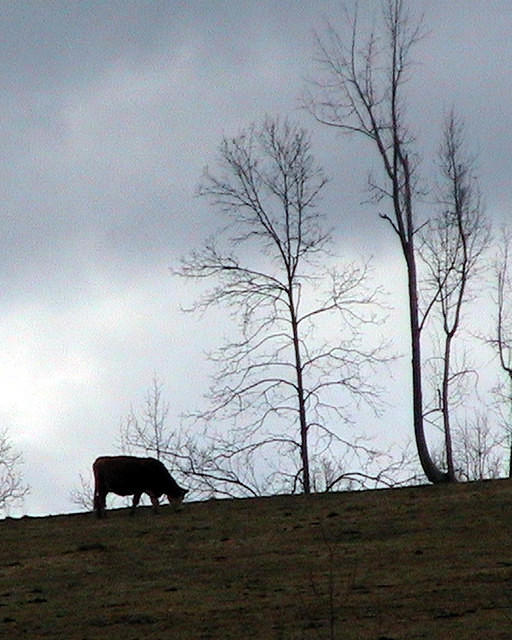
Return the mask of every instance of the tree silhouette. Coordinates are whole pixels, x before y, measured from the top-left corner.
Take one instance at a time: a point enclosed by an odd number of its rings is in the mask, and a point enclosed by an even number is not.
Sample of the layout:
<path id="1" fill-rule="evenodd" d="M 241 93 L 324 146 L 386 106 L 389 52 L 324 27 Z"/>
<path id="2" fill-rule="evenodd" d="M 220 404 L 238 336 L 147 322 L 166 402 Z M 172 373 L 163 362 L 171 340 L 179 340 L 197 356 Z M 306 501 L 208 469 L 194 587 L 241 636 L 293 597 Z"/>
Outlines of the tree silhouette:
<path id="1" fill-rule="evenodd" d="M 225 226 L 201 248 L 184 257 L 176 273 L 186 278 L 216 282 L 189 310 L 196 311 L 222 305 L 238 326 L 237 339 L 228 340 L 210 355 L 217 367 L 208 396 L 209 408 L 195 417 L 207 424 L 204 435 L 212 445 L 204 451 L 198 470 L 211 470 L 210 476 L 241 487 L 250 494 L 268 490 L 272 482 L 285 483 L 289 491 L 311 492 L 311 460 L 335 446 L 346 447 L 352 444 L 340 435 L 341 427 L 350 421 L 350 404 L 364 402 L 376 410 L 379 403 L 379 388 L 375 381 L 375 367 L 387 359 L 381 342 L 365 342 L 364 327 L 379 324 L 378 291 L 367 286 L 369 264 L 337 265 L 331 253 L 332 238 L 318 207 L 327 179 L 312 155 L 308 133 L 290 122 L 267 118 L 261 126 L 253 125 L 236 137 L 222 140 L 218 174 L 206 171 L 198 194 L 209 199 L 216 216 L 222 216 Z M 265 490 L 257 484 L 258 459 L 276 467 L 267 477 Z M 226 420 L 230 426 L 226 432 L 212 426 Z M 272 463 L 277 453 L 280 464 Z"/>
<path id="2" fill-rule="evenodd" d="M 450 480 L 452 476 L 438 467 L 430 453 L 425 434 L 424 414 L 421 335 L 431 307 L 428 303 L 423 314 L 420 308 L 419 281 L 417 259 L 417 236 L 424 223 L 417 218 L 416 205 L 420 195 L 418 171 L 419 157 L 415 149 L 415 139 L 407 123 L 404 87 L 410 78 L 413 49 L 423 37 L 422 21 L 413 21 L 404 0 L 383 0 L 381 18 L 376 27 L 364 36 L 358 21 L 357 6 L 354 15 L 347 15 L 348 33 L 340 35 L 329 23 L 322 35 L 318 35 L 316 41 L 316 58 L 319 70 L 304 101 L 306 107 L 318 122 L 364 139 L 374 146 L 382 171 L 381 180 L 370 175 L 369 188 L 374 200 L 380 207 L 386 206 L 386 211 L 379 216 L 388 223 L 396 235 L 406 265 L 411 348 L 414 435 L 420 463 L 429 481 L 437 483 Z"/>

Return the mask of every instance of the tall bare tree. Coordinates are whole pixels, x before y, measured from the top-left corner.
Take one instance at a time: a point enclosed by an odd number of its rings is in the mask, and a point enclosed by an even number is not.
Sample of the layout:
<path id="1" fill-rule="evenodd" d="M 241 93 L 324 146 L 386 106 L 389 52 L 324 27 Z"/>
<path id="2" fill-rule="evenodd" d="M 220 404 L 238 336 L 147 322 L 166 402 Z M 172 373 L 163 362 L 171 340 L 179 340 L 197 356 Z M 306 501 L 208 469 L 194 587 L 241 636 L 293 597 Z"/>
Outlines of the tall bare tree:
<path id="1" fill-rule="evenodd" d="M 349 406 L 353 401 L 378 407 L 378 393 L 373 368 L 385 359 L 381 344 L 367 346 L 363 340 L 365 324 L 378 324 L 377 309 L 378 291 L 367 287 L 368 266 L 351 263 L 337 268 L 330 253 L 331 236 L 317 207 L 327 178 L 312 156 L 308 133 L 291 123 L 267 118 L 261 126 L 254 125 L 233 139 L 224 139 L 220 147 L 219 174 L 206 173 L 199 191 L 227 221 L 223 229 L 201 249 L 185 257 L 177 273 L 186 278 L 213 280 L 217 283 L 191 309 L 204 310 L 220 305 L 228 310 L 240 330 L 236 340 L 228 340 L 211 356 L 218 366 L 209 394 L 210 408 L 199 416 L 208 423 L 207 434 L 212 434 L 213 423 L 225 418 L 231 425 L 226 436 L 216 432 L 215 440 L 200 466 L 212 469 L 212 474 L 254 491 L 254 470 L 263 463 L 271 469 L 276 451 L 281 456 L 271 477 L 287 484 L 289 491 L 311 492 L 311 462 L 315 453 L 325 453 L 333 445 L 346 446 L 350 444 L 340 436 L 339 427 L 351 419 Z"/>
<path id="2" fill-rule="evenodd" d="M 501 231 L 501 237 L 497 254 L 493 267 L 495 278 L 495 302 L 497 310 L 495 320 L 494 336 L 486 340 L 494 349 L 499 359 L 500 366 L 506 377 L 506 381 L 500 384 L 496 390 L 502 410 L 503 419 L 509 442 L 509 462 L 508 475 L 512 478 L 512 306 L 510 302 L 512 298 L 512 278 L 510 262 L 510 248 L 512 244 L 512 234 L 509 228 L 503 227 Z"/>
<path id="3" fill-rule="evenodd" d="M 365 32 L 359 25 L 357 10 L 352 16 L 347 16 L 349 32 L 341 36 L 330 23 L 322 35 L 317 36 L 316 42 L 318 74 L 305 98 L 305 105 L 319 122 L 344 132 L 360 136 L 372 144 L 381 163 L 382 180 L 370 176 L 370 190 L 377 204 L 389 206 L 388 210 L 380 215 L 391 227 L 398 240 L 406 266 L 407 278 L 411 349 L 414 433 L 420 463 L 428 479 L 435 483 L 449 480 L 451 476 L 438 467 L 429 451 L 424 428 L 421 336 L 430 307 L 422 314 L 420 309 L 416 239 L 423 222 L 418 219 L 416 204 L 419 196 L 418 155 L 415 150 L 415 139 L 407 124 L 404 91 L 405 86 L 410 77 L 413 50 L 423 36 L 422 21 L 415 21 L 408 12 L 405 0 L 382 0 L 382 18 L 376 31 Z"/>
<path id="4" fill-rule="evenodd" d="M 438 211 L 421 230 L 422 243 L 419 251 L 427 272 L 424 292 L 441 325 L 441 353 L 436 354 L 437 361 L 441 363 L 439 378 L 435 385 L 437 398 L 435 413 L 441 416 L 444 435 L 447 470 L 450 480 L 456 480 L 451 431 L 452 386 L 470 371 L 466 368 L 456 367 L 453 360 L 454 340 L 461 327 L 464 306 L 474 297 L 474 280 L 483 270 L 484 261 L 481 259 L 490 242 L 490 228 L 483 210 L 475 169 L 475 160 L 466 149 L 464 123 L 452 111 L 446 118 L 442 142 L 438 153 L 440 174 L 437 198 Z"/>

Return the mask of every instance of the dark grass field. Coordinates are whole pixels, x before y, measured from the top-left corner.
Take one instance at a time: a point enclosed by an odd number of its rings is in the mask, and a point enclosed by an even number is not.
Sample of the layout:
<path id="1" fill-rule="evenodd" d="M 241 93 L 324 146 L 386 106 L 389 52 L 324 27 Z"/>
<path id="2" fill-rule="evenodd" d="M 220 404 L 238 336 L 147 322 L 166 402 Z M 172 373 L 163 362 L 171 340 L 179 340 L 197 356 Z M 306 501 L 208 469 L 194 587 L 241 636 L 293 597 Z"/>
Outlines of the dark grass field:
<path id="1" fill-rule="evenodd" d="M 97 521 L 92 514 L 0 520 L 0 638 L 59 638 L 65 640 L 211 639 L 220 640 L 246 639 L 431 640 L 512 639 L 512 482 L 507 480 L 451 486 L 432 486 L 380 491 L 186 503 L 176 511 L 166 506 L 157 517 L 144 507 L 132 518 L 125 509 L 111 511 L 105 521 Z"/>

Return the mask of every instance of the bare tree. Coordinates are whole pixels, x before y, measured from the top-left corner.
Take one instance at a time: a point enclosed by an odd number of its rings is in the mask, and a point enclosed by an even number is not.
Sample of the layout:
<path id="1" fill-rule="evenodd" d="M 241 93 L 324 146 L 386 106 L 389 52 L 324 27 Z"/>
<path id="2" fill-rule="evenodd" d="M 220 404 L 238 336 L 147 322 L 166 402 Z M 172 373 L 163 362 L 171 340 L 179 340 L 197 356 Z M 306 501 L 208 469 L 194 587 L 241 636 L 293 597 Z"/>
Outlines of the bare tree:
<path id="1" fill-rule="evenodd" d="M 154 375 L 151 386 L 147 393 L 140 415 L 132 408 L 120 427 L 120 436 L 121 448 L 123 452 L 129 453 L 134 449 L 142 450 L 147 454 L 155 455 L 158 460 L 162 457 L 162 453 L 171 449 L 173 435 L 168 429 L 166 423 L 169 411 L 169 404 L 162 399 L 163 383 Z"/>
<path id="2" fill-rule="evenodd" d="M 79 474 L 80 482 L 80 486 L 72 489 L 69 494 L 69 498 L 72 503 L 88 511 L 93 510 L 94 502 L 94 489 L 89 479 L 81 473 Z"/>
<path id="3" fill-rule="evenodd" d="M 378 324 L 378 290 L 367 287 L 368 265 L 348 264 L 338 269 L 330 253 L 331 236 L 317 207 L 327 178 L 312 156 L 308 133 L 291 123 L 267 118 L 261 126 L 254 125 L 233 139 L 224 139 L 220 147 L 219 176 L 207 171 L 199 190 L 226 219 L 225 227 L 201 249 L 184 258 L 177 272 L 181 277 L 217 281 L 190 310 L 205 310 L 219 305 L 227 309 L 240 331 L 236 340 L 228 340 L 210 356 L 218 367 L 208 395 L 210 408 L 197 416 L 208 425 L 203 436 L 209 441 L 197 471 L 209 469 L 209 478 L 237 484 L 249 492 L 268 491 L 273 482 L 286 483 L 288 490 L 311 492 L 311 459 L 336 445 L 346 446 L 338 428 L 350 421 L 350 406 L 354 401 L 378 408 L 379 390 L 375 382 L 374 367 L 386 360 L 380 343 L 367 347 L 364 326 Z M 280 461 L 260 485 L 256 455 L 271 470 L 276 453 Z M 231 426 L 227 432 L 217 431 L 212 425 L 226 419 Z"/>
<path id="4" fill-rule="evenodd" d="M 503 454 L 506 444 L 506 437 L 503 433 L 499 434 L 491 427 L 487 414 L 481 412 L 475 414 L 471 422 L 465 422 L 455 427 L 454 434 L 454 444 L 456 470 L 459 476 L 465 480 L 479 480 L 497 478 L 503 475 L 504 458 Z"/>
<path id="5" fill-rule="evenodd" d="M 440 365 L 439 379 L 435 381 L 436 400 L 434 414 L 441 415 L 446 454 L 447 473 L 451 481 L 456 480 L 451 433 L 452 388 L 471 370 L 467 366 L 456 367 L 453 358 L 454 340 L 461 327 L 463 308 L 474 296 L 473 280 L 482 272 L 482 255 L 489 245 L 490 229 L 481 205 L 481 199 L 474 167 L 475 161 L 465 149 L 464 125 L 452 110 L 446 120 L 439 155 L 439 165 L 441 177 L 438 189 L 437 204 L 439 211 L 421 230 L 421 244 L 419 252 L 427 271 L 424 292 L 441 325 L 440 353 L 435 356 Z"/>
<path id="6" fill-rule="evenodd" d="M 238 486 L 250 486 L 247 481 L 242 480 L 251 472 L 243 462 L 238 469 L 234 464 L 219 464 L 217 453 L 222 444 L 212 432 L 203 437 L 195 429 L 193 434 L 189 433 L 181 425 L 177 426 L 169 423 L 169 402 L 163 398 L 163 384 L 155 374 L 147 391 L 142 408 L 138 411 L 132 407 L 126 418 L 121 421 L 119 442 L 122 452 L 129 454 L 142 453 L 155 456 L 171 465 L 173 470 L 186 477 L 189 490 L 202 497 L 212 497 L 216 495 L 232 495 L 230 491 L 224 489 L 220 485 L 232 484 Z M 75 502 L 80 503 L 80 498 L 88 500 L 87 486 L 82 481 L 82 491 L 75 492 Z"/>
<path id="7" fill-rule="evenodd" d="M 509 302 L 512 298 L 512 276 L 510 270 L 510 248 L 512 240 L 512 234 L 508 228 L 503 227 L 501 233 L 501 240 L 493 267 L 495 278 L 495 302 L 497 310 L 495 321 L 494 336 L 486 340 L 493 348 L 499 359 L 500 366 L 506 377 L 506 381 L 498 385 L 495 391 L 498 398 L 509 443 L 509 464 L 508 475 L 512 478 L 512 306 Z"/>
<path id="8" fill-rule="evenodd" d="M 23 500 L 24 496 L 29 492 L 29 488 L 24 484 L 21 469 L 23 461 L 21 453 L 15 450 L 9 437 L 7 429 L 0 430 L 0 510 L 4 511 Z"/>
<path id="9" fill-rule="evenodd" d="M 380 182 L 370 176 L 370 190 L 377 203 L 389 203 L 389 212 L 379 214 L 391 227 L 399 242 L 406 266 L 407 273 L 412 372 L 414 433 L 419 459 L 424 472 L 431 482 L 450 481 L 450 476 L 438 467 L 430 454 L 425 434 L 423 408 L 421 334 L 428 315 L 429 306 L 422 315 L 419 305 L 416 241 L 416 236 L 422 225 L 417 216 L 415 206 L 420 195 L 418 173 L 419 158 L 414 148 L 415 139 L 406 122 L 404 88 L 410 77 L 412 62 L 411 52 L 423 36 L 422 20 L 414 21 L 408 12 L 405 0 L 382 0 L 383 13 L 378 32 L 370 31 L 366 37 L 362 37 L 357 13 L 347 17 L 350 31 L 345 39 L 329 23 L 322 37 L 317 35 L 316 46 L 319 72 L 310 92 L 305 98 L 305 105 L 319 122 L 344 132 L 361 136 L 373 145 L 381 164 L 383 178 Z"/>

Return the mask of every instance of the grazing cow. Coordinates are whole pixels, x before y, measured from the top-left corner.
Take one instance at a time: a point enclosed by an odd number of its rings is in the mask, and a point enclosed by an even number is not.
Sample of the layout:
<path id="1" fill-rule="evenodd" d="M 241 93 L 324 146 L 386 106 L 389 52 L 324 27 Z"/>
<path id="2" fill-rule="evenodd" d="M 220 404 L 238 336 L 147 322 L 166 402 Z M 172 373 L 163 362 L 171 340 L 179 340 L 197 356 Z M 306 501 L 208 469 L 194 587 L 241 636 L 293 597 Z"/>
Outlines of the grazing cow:
<path id="1" fill-rule="evenodd" d="M 133 514 L 142 494 L 149 494 L 155 513 L 157 513 L 160 495 L 165 494 L 170 502 L 175 501 L 181 502 L 188 491 L 179 486 L 162 463 L 158 460 L 153 458 L 142 458 L 131 456 L 105 456 L 97 458 L 93 464 L 93 470 L 95 482 L 94 499 L 94 509 L 98 518 L 105 516 L 105 509 L 106 495 L 110 492 L 123 496 L 133 495 L 133 500 L 131 512 Z"/>

